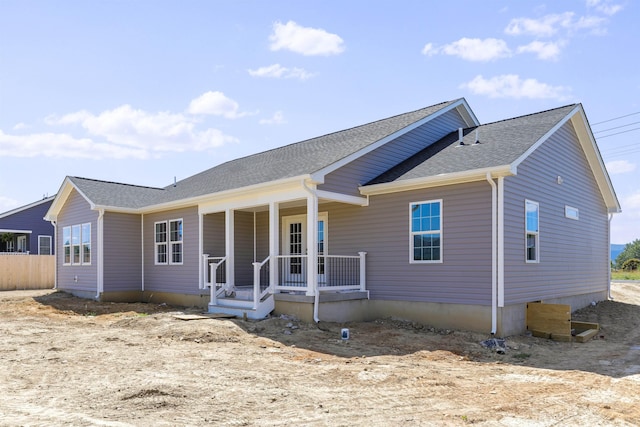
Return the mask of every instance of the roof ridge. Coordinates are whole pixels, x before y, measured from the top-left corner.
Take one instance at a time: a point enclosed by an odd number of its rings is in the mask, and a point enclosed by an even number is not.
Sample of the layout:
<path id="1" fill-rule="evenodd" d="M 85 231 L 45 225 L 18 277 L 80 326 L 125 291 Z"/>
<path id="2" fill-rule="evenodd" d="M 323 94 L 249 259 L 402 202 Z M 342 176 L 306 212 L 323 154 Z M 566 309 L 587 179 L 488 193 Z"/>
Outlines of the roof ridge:
<path id="1" fill-rule="evenodd" d="M 578 103 L 572 103 L 574 104 L 569 104 L 562 106 L 549 109 L 532 113 L 525 114 L 518 116 L 513 117 L 494 121 L 493 122 L 483 123 L 478 126 L 467 128 L 470 129 L 500 123 L 515 120 L 546 113 L 557 110 L 563 109 L 569 107 L 573 107 L 579 105 Z"/>
<path id="2" fill-rule="evenodd" d="M 119 185 L 133 187 L 150 189 L 157 190 L 165 190 L 165 188 L 148 186 L 117 182 L 113 181 L 102 180 L 90 178 L 75 176 L 70 176 L 69 178 L 81 179 L 82 180 L 102 183 Z"/>

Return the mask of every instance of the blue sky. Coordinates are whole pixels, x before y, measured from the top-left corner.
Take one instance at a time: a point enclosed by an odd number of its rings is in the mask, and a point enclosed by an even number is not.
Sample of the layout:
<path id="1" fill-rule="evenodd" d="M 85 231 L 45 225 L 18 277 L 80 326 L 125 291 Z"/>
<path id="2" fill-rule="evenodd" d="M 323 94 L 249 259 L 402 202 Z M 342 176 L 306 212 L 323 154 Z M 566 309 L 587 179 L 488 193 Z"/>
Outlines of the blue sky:
<path id="1" fill-rule="evenodd" d="M 492 1 L 461 1 L 433 2 L 397 0 L 393 2 L 349 1 L 66 1 L 0 0 L 0 213 L 55 193 L 67 175 L 162 187 L 228 160 L 464 96 L 481 122 L 485 123 L 579 102 L 583 104 L 624 212 L 612 220 L 612 243 L 626 243 L 640 237 L 640 74 L 637 70 L 640 5 L 629 0 L 591 0 L 552 2 Z"/>

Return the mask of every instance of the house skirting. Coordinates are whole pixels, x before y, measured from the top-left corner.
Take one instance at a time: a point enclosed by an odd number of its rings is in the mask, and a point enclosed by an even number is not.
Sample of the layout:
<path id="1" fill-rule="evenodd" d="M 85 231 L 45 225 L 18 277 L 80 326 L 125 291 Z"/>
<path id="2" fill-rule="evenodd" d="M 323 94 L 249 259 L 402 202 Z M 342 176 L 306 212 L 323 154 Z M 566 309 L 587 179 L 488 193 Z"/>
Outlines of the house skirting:
<path id="1" fill-rule="evenodd" d="M 206 310 L 209 300 L 209 293 L 197 295 L 172 293 L 153 291 L 117 291 L 115 292 L 105 292 L 100 295 L 100 301 L 111 302 L 139 302 L 160 304 L 163 303 L 170 305 L 189 307 L 200 307 Z M 95 293 L 92 297 L 95 298 Z"/>
<path id="2" fill-rule="evenodd" d="M 498 313 L 498 332 L 499 336 L 509 336 L 526 332 L 526 311 L 527 303 L 509 305 L 500 309 Z M 572 312 L 589 305 L 593 302 L 600 302 L 608 299 L 607 290 L 602 291 L 578 295 L 533 301 L 530 302 L 540 302 L 548 304 L 565 304 L 570 306 Z"/>

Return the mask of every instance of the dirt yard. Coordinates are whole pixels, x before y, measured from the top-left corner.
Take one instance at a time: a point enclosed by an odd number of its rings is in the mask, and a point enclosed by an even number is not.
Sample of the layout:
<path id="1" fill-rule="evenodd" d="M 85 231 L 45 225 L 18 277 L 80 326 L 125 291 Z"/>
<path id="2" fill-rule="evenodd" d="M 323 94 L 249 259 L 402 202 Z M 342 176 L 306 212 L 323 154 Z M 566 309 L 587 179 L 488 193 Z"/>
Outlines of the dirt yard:
<path id="1" fill-rule="evenodd" d="M 438 330 L 423 325 L 388 319 L 367 323 L 309 325 L 290 318 L 273 318 L 258 322 L 222 319 L 180 320 L 174 316 L 198 311 L 152 304 L 97 303 L 50 291 L 13 291 L 0 293 L 0 426 L 189 426 L 212 425 L 231 426 L 361 426 L 438 425 L 565 426 L 640 425 L 640 284 L 613 284 L 614 301 L 603 302 L 574 314 L 573 319 L 600 323 L 602 331 L 588 343 L 562 343 L 524 335 L 507 337 L 504 355 L 480 345 L 489 336 L 461 331 Z M 350 340 L 341 340 L 340 329 L 350 328 Z"/>

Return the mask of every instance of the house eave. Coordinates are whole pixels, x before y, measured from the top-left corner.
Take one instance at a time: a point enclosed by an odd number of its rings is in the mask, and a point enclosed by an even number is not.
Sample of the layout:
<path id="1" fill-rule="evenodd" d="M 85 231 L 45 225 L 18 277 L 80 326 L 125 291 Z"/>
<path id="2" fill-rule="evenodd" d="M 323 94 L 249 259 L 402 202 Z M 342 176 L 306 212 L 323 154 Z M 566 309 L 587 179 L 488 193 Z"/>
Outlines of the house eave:
<path id="1" fill-rule="evenodd" d="M 362 195 L 367 196 L 383 194 L 449 185 L 486 180 L 488 172 L 493 178 L 515 175 L 516 171 L 509 165 L 497 166 L 499 167 L 484 168 L 460 172 L 397 181 L 386 183 L 376 184 L 364 186 L 360 186 L 359 190 Z"/>
<path id="2" fill-rule="evenodd" d="M 134 211 L 136 213 L 142 213 L 146 214 L 171 209 L 176 209 L 220 201 L 224 202 L 227 199 L 263 192 L 272 191 L 278 191 L 284 186 L 296 183 L 311 179 L 311 176 L 307 174 L 252 185 L 203 195 L 189 198 L 181 199 L 165 203 L 147 206 Z"/>

